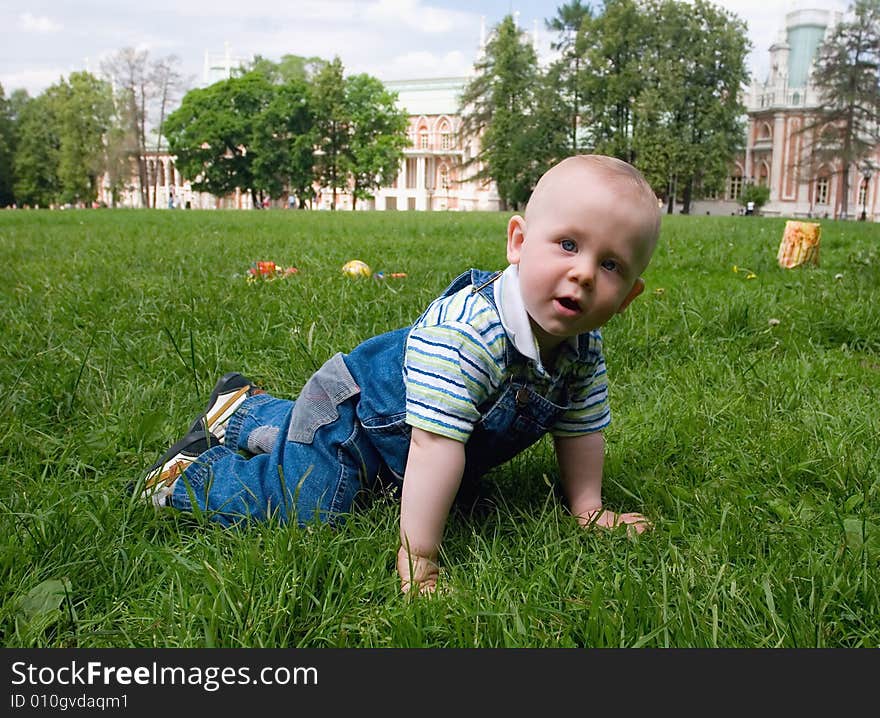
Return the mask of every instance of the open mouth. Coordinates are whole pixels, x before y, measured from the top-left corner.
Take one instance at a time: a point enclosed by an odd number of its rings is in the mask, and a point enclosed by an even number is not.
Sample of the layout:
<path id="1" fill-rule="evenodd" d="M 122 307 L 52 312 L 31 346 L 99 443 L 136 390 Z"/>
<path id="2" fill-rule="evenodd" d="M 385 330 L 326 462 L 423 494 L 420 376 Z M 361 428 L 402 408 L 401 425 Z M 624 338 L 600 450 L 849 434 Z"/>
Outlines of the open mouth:
<path id="1" fill-rule="evenodd" d="M 570 311 L 575 312 L 580 311 L 580 305 L 576 300 L 569 298 L 564 297 L 557 300 L 561 306 Z"/>

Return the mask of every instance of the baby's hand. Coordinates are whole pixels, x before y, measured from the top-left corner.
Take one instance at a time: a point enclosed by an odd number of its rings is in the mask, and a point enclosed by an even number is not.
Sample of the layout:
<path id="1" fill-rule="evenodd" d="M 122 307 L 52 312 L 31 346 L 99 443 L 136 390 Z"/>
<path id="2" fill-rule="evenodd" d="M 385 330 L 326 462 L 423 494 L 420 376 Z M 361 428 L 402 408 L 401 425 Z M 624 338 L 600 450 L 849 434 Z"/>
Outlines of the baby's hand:
<path id="1" fill-rule="evenodd" d="M 401 589 L 403 593 L 407 594 L 416 589 L 419 594 L 432 593 L 436 590 L 439 573 L 439 565 L 433 558 L 420 556 L 408 552 L 403 545 L 398 549 L 397 560 L 397 570 L 401 580 Z"/>
<path id="2" fill-rule="evenodd" d="M 598 509 L 596 511 L 583 515 L 578 516 L 579 523 L 583 526 L 590 526 L 594 525 L 611 529 L 626 525 L 628 534 L 633 531 L 638 535 L 653 527 L 650 521 L 642 515 L 637 513 L 623 513 L 619 514 L 609 510 Z"/>

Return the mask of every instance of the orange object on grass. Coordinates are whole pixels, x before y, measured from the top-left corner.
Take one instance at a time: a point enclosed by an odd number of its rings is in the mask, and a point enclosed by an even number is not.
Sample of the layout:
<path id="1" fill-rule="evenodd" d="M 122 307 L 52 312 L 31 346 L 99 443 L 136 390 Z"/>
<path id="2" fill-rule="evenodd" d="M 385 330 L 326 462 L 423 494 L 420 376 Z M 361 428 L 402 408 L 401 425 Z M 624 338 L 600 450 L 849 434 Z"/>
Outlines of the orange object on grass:
<path id="1" fill-rule="evenodd" d="M 786 222 L 782 240 L 779 247 L 777 258 L 779 265 L 784 268 L 791 268 L 809 263 L 818 266 L 819 262 L 819 245 L 821 234 L 821 225 L 817 223 L 790 220 Z"/>

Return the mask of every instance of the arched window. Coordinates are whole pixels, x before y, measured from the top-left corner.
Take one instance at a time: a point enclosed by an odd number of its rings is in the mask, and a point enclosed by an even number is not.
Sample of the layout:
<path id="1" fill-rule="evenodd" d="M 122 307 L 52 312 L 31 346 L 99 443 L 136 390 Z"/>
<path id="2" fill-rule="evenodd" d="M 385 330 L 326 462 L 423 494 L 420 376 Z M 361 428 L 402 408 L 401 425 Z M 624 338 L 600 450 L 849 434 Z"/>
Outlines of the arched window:
<path id="1" fill-rule="evenodd" d="M 816 179 L 816 204 L 828 204 L 829 196 L 829 189 L 830 185 L 828 176 L 823 176 Z"/>
<path id="2" fill-rule="evenodd" d="M 444 120 L 439 127 L 440 139 L 440 150 L 447 151 L 451 150 L 453 145 L 451 129 L 448 121 Z"/>
<path id="3" fill-rule="evenodd" d="M 441 190 L 448 191 L 451 185 L 450 178 L 449 167 L 445 164 L 441 164 L 438 172 L 439 176 L 439 186 Z"/>
<path id="4" fill-rule="evenodd" d="M 737 200 L 741 196 L 743 184 L 743 180 L 742 176 L 738 174 L 739 175 L 734 175 L 729 178 L 728 198 L 731 200 Z"/>

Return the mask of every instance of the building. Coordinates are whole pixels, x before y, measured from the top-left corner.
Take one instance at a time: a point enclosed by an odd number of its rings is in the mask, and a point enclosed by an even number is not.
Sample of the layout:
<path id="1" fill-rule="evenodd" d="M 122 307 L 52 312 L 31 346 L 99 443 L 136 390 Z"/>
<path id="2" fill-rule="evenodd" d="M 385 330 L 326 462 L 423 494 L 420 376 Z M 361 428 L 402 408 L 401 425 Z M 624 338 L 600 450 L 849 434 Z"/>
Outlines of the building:
<path id="1" fill-rule="evenodd" d="M 407 146 L 396 179 L 392 184 L 377 191 L 373 200 L 358 202 L 356 209 L 442 211 L 498 210 L 501 205 L 494 183 L 472 180 L 471 175 L 479 168 L 463 166 L 477 153 L 476 139 L 462 136 L 459 99 L 468 79 L 463 77 L 385 82 L 386 88 L 398 94 L 398 106 L 406 111 L 409 121 Z M 174 157 L 166 152 L 148 152 L 147 164 L 150 205 L 162 208 L 171 206 L 198 209 L 250 209 L 254 206 L 249 192 L 238 190 L 232 195 L 221 197 L 193 190 L 190 180 L 181 176 L 174 163 Z M 119 204 L 126 207 L 141 207 L 136 175 L 123 192 Z M 317 190 L 315 209 L 330 209 L 333 199 L 330 190 Z M 348 193 L 336 191 L 336 209 L 352 210 L 352 198 Z M 109 180 L 105 178 L 105 186 L 100 188 L 98 201 L 110 204 Z M 285 200 L 276 199 L 272 205 L 285 206 Z M 228 65 L 221 63 L 216 66 L 228 73 Z"/>
<path id="2" fill-rule="evenodd" d="M 459 100 L 468 78 L 440 78 L 386 82 L 385 87 L 398 95 L 398 106 L 406 111 L 409 119 L 408 141 L 397 177 L 390 187 L 380 188 L 372 201 L 358 203 L 357 209 L 443 211 L 499 210 L 500 202 L 494 183 L 476 181 L 470 178 L 476 168 L 463 167 L 476 153 L 476 139 L 462 136 Z M 330 191 L 323 191 L 319 196 L 316 207 L 329 210 L 332 201 Z M 337 208 L 351 209 L 351 197 L 345 193 L 336 193 Z"/>
<path id="3" fill-rule="evenodd" d="M 764 215 L 802 218 L 819 217 L 842 218 L 843 173 L 839 163 L 815 165 L 810 158 L 810 147 L 806 135 L 798 133 L 819 105 L 819 95 L 810 80 L 814 61 L 821 44 L 841 18 L 840 13 L 818 9 L 802 9 L 786 14 L 786 25 L 770 49 L 770 71 L 765 81 L 752 83 L 745 96 L 748 121 L 745 153 L 737 159 L 726 189 L 726 199 L 731 203 L 738 198 L 744 184 L 749 182 L 770 187 L 770 199 L 761 211 Z M 865 164 L 851 167 L 848 203 L 848 218 L 860 216 L 872 221 L 880 221 L 880 145 Z"/>

